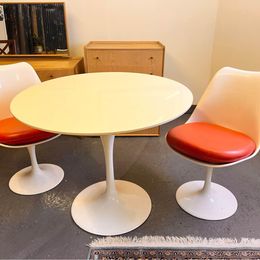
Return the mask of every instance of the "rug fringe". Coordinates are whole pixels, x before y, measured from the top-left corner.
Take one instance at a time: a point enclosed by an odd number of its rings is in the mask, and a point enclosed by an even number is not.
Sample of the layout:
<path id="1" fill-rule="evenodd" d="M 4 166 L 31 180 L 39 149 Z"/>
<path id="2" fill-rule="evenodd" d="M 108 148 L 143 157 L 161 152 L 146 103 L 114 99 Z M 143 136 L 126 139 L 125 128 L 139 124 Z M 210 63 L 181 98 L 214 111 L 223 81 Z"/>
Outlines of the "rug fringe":
<path id="1" fill-rule="evenodd" d="M 260 248 L 260 239 L 248 238 L 243 238 L 239 241 L 235 238 L 213 238 L 197 237 L 189 236 L 185 237 L 167 236 L 166 237 L 160 236 L 146 236 L 138 238 L 139 237 L 127 237 L 119 236 L 117 237 L 106 237 L 93 240 L 89 245 L 91 247 L 179 247 L 177 248 L 198 247 L 231 248 L 239 248 L 243 247 L 248 248 Z"/>

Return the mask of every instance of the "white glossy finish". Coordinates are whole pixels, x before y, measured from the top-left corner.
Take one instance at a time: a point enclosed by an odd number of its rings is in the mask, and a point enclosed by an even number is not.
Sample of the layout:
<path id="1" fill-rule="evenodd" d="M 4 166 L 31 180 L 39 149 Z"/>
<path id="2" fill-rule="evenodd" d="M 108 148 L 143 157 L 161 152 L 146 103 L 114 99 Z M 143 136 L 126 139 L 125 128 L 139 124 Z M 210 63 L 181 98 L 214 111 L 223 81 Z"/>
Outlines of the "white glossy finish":
<path id="1" fill-rule="evenodd" d="M 135 73 L 107 72 L 105 73 L 91 73 L 60 78 L 45 82 L 23 92 L 15 97 L 11 105 L 12 112 L 19 120 L 37 128 L 53 132 L 74 135 L 100 135 L 102 142 L 105 156 L 106 168 L 106 181 L 94 184 L 81 191 L 73 202 L 71 211 L 74 221 L 83 229 L 91 233 L 102 235 L 119 235 L 130 231 L 141 225 L 149 216 L 151 209 L 151 201 L 148 194 L 140 187 L 135 184 L 124 181 L 114 181 L 113 154 L 114 134 L 144 129 L 162 124 L 177 118 L 188 110 L 192 103 L 192 94 L 186 87 L 172 80 L 156 76 Z M 35 106 L 34 110 L 28 109 Z M 48 100 L 47 106 L 44 100 Z"/>
<path id="2" fill-rule="evenodd" d="M 236 212 L 238 204 L 236 199 L 234 195 L 230 191 L 224 187 L 220 185 L 215 183 L 211 183 L 211 188 L 207 194 L 202 192 L 204 181 L 192 181 L 184 184 L 179 187 L 176 193 L 176 199 L 180 207 L 185 211 L 191 215 L 201 219 L 210 220 L 220 220 L 225 219 L 231 216 Z"/>
<path id="3" fill-rule="evenodd" d="M 176 198 L 177 202 L 182 209 L 193 216 L 203 219 L 208 220 L 218 220 L 225 219 L 231 216 L 236 212 L 238 204 L 235 197 L 229 190 L 222 186 L 218 184 L 211 182 L 212 172 L 212 168 L 209 168 L 207 173 L 205 182 L 203 181 L 194 181 L 188 182 L 184 184 L 179 187 L 176 193 Z"/>
<path id="4" fill-rule="evenodd" d="M 64 176 L 64 173 L 61 167 L 51 164 L 39 164 L 39 169 L 36 170 L 29 166 L 19 171 L 14 175 L 11 178 L 9 182 L 9 188 L 15 193 L 22 195 L 33 195 L 42 193 L 50 190 L 57 186 L 62 180 Z"/>
<path id="5" fill-rule="evenodd" d="M 212 123 L 236 130 L 246 134 L 254 140 L 259 150 L 260 142 L 260 89 L 259 85 L 260 79 L 260 72 L 240 70 L 235 68 L 225 67 L 218 71 L 209 84 L 209 85 L 198 103 L 188 122 L 195 122 L 199 121 Z"/>
<path id="6" fill-rule="evenodd" d="M 144 189 L 134 183 L 116 180 L 115 182 L 116 194 L 110 197 L 105 181 L 94 184 L 80 192 L 73 202 L 71 212 L 73 218 L 77 225 L 82 228 L 82 229 L 94 234 L 107 236 L 123 234 L 135 229 L 145 222 L 151 211 L 151 201 L 149 196 Z"/>
<path id="7" fill-rule="evenodd" d="M 207 167 L 208 171 L 206 179 L 206 183 L 209 188 L 207 195 L 201 191 L 204 181 L 189 182 L 182 185 L 178 190 L 176 194 L 176 198 L 179 205 L 188 213 L 199 218 L 210 220 L 224 219 L 234 214 L 237 208 L 237 202 L 233 194 L 225 188 L 212 182 L 210 186 L 211 177 L 209 178 L 214 168 L 218 168 L 231 166 L 252 158 L 259 152 L 260 144 L 260 72 L 242 70 L 229 67 L 225 67 L 218 71 L 211 81 L 205 92 L 198 103 L 196 108 L 187 122 L 207 122 L 219 125 L 239 131 L 248 135 L 256 142 L 256 151 L 248 157 L 235 162 L 223 164 L 213 164 L 207 163 L 190 158 L 181 154 L 180 155 L 200 165 Z"/>
<path id="8" fill-rule="evenodd" d="M 38 84 L 41 82 L 38 76 L 32 67 L 27 63 L 22 62 L 17 64 L 7 65 L 1 65 L 0 68 L 0 120 L 6 118 L 11 117 L 10 106 L 11 101 L 13 97 L 23 90 L 33 85 Z"/>
<path id="9" fill-rule="evenodd" d="M 27 167 L 19 171 L 10 179 L 9 186 L 12 191 L 18 194 L 25 195 L 32 195 L 41 193 L 52 189 L 60 183 L 64 176 L 63 170 L 58 166 L 51 164 L 44 164 L 38 165 L 34 146 L 53 139 L 59 136 L 55 136 L 46 140 L 31 144 L 25 145 L 15 145 L 15 146 L 0 144 L 2 146 L 10 148 L 22 148 L 24 147 L 28 149 L 30 155 L 32 166 Z M 40 83 L 40 79 L 32 67 L 28 63 L 22 62 L 16 64 L 0 66 L 0 119 L 4 119 L 12 116 L 9 108 L 12 98 L 17 94 L 30 86 Z M 33 106 L 29 108 L 32 110 Z"/>
<path id="10" fill-rule="evenodd" d="M 57 186 L 62 180 L 64 176 L 63 170 L 58 166 L 51 164 L 38 164 L 36 159 L 35 146 L 33 145 L 27 147 L 30 156 L 31 162 L 31 166 L 25 168 L 19 171 L 13 175 L 9 182 L 9 186 L 12 191 L 18 194 L 25 195 L 33 195 L 45 192 Z"/>
<path id="11" fill-rule="evenodd" d="M 19 120 L 39 129 L 58 133 L 78 135 L 103 135 L 140 130 L 159 125 L 170 121 L 178 117 L 188 110 L 192 103 L 192 94 L 185 86 L 172 80 L 166 78 L 144 74 L 116 72 L 107 72 L 103 73 L 89 73 L 70 76 L 47 81 L 35 87 L 27 89 L 15 97 L 11 104 L 11 111 Z M 48 99 L 48 105 L 45 104 Z"/>
<path id="12" fill-rule="evenodd" d="M 105 136 L 101 136 L 105 156 L 106 168 L 106 182 L 100 182 L 92 185 L 80 192 L 73 202 L 71 212 L 73 218 L 77 225 L 88 232 L 100 235 L 119 235 L 130 231 L 141 225 L 149 216 L 151 209 L 151 201 L 148 194 L 140 187 L 134 183 L 123 181 L 115 181 L 114 177 L 113 154 L 114 136 L 110 135 Z"/>

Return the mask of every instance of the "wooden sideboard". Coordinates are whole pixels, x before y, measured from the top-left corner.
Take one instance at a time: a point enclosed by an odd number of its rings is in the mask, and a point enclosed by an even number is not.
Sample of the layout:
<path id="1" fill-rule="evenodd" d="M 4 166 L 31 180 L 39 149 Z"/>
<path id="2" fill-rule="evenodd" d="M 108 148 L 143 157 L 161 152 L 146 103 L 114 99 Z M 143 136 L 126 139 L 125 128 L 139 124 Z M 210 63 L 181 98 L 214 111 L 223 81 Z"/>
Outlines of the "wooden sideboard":
<path id="1" fill-rule="evenodd" d="M 164 46 L 160 42 L 154 41 L 91 41 L 84 47 L 85 65 L 86 72 L 104 72 L 108 71 L 135 72 L 163 76 L 164 60 Z M 160 128 L 158 127 L 148 129 L 144 130 L 122 135 L 141 136 L 160 136 Z"/>
<path id="2" fill-rule="evenodd" d="M 26 57 L 0 57 L 0 65 L 9 64 L 25 61 L 32 65 L 42 82 L 51 79 L 75 74 L 84 73 L 84 61 L 82 57 L 72 57 L 68 58 L 68 57 L 64 58 L 60 57 L 59 58 L 51 57 L 52 58 L 46 57 L 39 58 L 33 57 L 32 58 Z"/>

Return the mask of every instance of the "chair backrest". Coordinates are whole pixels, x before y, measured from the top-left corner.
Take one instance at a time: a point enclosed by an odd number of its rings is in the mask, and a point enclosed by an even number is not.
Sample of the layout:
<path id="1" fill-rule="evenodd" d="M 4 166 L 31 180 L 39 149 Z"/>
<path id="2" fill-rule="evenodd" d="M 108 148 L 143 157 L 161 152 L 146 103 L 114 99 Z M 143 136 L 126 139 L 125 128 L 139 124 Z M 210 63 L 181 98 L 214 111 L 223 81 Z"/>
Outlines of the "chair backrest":
<path id="1" fill-rule="evenodd" d="M 0 68 L 0 120 L 11 116 L 10 109 L 9 110 L 10 103 L 14 96 L 24 89 L 30 86 L 37 84 L 41 82 L 38 76 L 31 65 L 25 62 L 13 64 L 7 65 L 1 65 Z"/>
<path id="2" fill-rule="evenodd" d="M 15 40 L 0 40 L 0 54 L 5 54 L 3 55 L 10 54 L 15 54 L 17 53 L 16 48 Z"/>
<path id="3" fill-rule="evenodd" d="M 215 75 L 209 84 L 206 90 L 202 96 L 188 122 L 200 121 L 212 123 L 224 126 L 244 133 L 251 137 L 256 143 L 258 149 L 260 146 L 260 72 L 242 70 L 229 67 L 226 67 L 219 70 Z"/>

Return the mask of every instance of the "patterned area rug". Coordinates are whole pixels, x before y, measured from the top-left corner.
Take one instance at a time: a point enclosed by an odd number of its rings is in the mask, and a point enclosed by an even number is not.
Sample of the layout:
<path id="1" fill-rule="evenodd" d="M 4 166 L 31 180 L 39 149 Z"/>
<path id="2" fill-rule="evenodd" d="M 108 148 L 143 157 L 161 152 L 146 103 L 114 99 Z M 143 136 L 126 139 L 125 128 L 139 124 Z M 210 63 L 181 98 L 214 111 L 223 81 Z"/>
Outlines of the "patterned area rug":
<path id="1" fill-rule="evenodd" d="M 252 239 L 242 238 L 239 242 L 235 239 L 225 238 L 209 238 L 211 239 L 196 237 L 150 237 L 146 236 L 141 238 L 117 237 L 110 237 L 98 239 L 89 244 L 90 248 L 87 260 L 88 259 L 95 260 L 104 260 L 111 259 L 123 260 L 125 259 L 130 260 L 141 259 L 149 260 L 184 259 L 260 259 L 260 239 Z"/>

